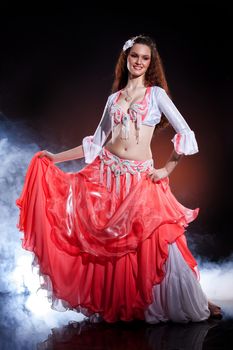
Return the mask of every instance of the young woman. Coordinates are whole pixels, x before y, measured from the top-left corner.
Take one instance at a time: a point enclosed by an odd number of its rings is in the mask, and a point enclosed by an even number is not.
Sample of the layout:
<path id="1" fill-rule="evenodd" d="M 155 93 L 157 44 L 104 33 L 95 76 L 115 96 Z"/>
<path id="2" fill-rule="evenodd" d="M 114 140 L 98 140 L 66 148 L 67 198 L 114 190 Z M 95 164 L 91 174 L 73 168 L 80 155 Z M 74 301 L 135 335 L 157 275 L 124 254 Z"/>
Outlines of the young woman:
<path id="1" fill-rule="evenodd" d="M 221 308 L 209 302 L 200 285 L 200 277 L 196 261 L 188 248 L 185 233 L 188 224 L 197 217 L 200 208 L 192 209 L 184 207 L 172 194 L 169 184 L 169 176 L 183 156 L 194 154 L 199 151 L 194 133 L 171 100 L 160 57 L 156 45 L 150 37 L 140 35 L 128 40 L 123 47 L 116 66 L 112 92 L 108 98 L 102 117 L 94 134 L 83 138 L 81 145 L 65 152 L 54 154 L 45 150 L 36 153 L 32 159 L 28 169 L 22 194 L 15 202 L 20 209 L 18 228 L 24 232 L 23 247 L 33 252 L 41 274 L 44 278 L 43 288 L 47 288 L 51 292 L 52 307 L 58 310 L 71 309 L 80 311 L 94 320 L 112 322 L 120 320 L 128 321 L 137 319 L 152 323 L 171 321 L 185 323 L 190 321 L 197 322 L 213 317 L 221 317 Z M 164 167 L 156 170 L 150 146 L 155 129 L 166 127 L 170 123 L 176 132 L 172 140 L 175 149 Z M 65 173 L 54 164 L 73 159 L 84 159 L 85 163 L 77 173 Z"/>

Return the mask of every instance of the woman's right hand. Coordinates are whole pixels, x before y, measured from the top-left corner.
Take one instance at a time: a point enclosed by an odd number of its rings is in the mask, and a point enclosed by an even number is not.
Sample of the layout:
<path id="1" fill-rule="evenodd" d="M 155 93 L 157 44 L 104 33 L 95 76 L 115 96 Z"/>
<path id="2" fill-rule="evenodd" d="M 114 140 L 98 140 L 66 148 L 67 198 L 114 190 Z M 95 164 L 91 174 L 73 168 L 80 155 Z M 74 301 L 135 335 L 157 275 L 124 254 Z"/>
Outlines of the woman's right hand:
<path id="1" fill-rule="evenodd" d="M 38 157 L 39 158 L 41 158 L 45 156 L 51 160 L 51 161 L 55 162 L 56 158 L 56 155 L 46 150 L 43 150 Z"/>

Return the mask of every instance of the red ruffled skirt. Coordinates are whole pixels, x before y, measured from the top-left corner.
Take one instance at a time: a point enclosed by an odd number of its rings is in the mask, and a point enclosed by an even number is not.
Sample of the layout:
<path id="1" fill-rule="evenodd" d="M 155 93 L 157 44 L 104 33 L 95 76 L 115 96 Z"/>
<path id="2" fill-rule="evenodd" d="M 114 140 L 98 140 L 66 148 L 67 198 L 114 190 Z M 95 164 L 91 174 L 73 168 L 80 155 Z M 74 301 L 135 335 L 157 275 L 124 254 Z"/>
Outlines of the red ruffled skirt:
<path id="1" fill-rule="evenodd" d="M 199 274 L 196 261 L 188 248 L 185 236 L 185 227 L 198 216 L 199 208 L 191 209 L 184 207 L 171 193 L 168 176 L 154 183 L 148 175 L 148 170 L 153 164 L 153 160 L 141 161 L 124 160 L 114 155 L 104 147 L 101 154 L 79 172 L 64 172 L 46 157 L 38 158 L 39 152 L 34 155 L 28 167 L 22 192 L 16 203 L 20 210 L 18 229 L 23 232 L 22 247 L 33 252 L 41 273 L 44 277 L 44 288 L 48 288 L 54 309 L 60 303 L 63 307 L 81 312 L 88 316 L 98 314 L 107 322 L 138 320 L 145 320 L 145 311 L 157 301 L 152 288 L 161 284 L 166 274 L 166 264 L 169 253 L 169 244 L 175 243 L 181 256 L 193 278 L 199 283 Z"/>

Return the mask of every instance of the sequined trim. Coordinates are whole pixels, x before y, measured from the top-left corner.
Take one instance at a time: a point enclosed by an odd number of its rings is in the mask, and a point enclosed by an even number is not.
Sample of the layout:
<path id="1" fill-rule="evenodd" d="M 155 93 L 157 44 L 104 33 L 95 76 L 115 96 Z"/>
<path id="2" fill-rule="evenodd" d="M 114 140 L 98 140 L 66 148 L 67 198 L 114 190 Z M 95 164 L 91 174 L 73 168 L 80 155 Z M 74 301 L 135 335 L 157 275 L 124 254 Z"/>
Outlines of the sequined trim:
<path id="1" fill-rule="evenodd" d="M 111 191 L 112 184 L 111 182 L 112 178 L 111 176 L 112 172 L 115 176 L 116 186 L 116 194 L 119 195 L 120 191 L 120 176 L 125 174 L 126 178 L 126 195 L 128 194 L 131 186 L 131 176 L 136 175 L 138 182 L 141 178 L 141 173 L 153 168 L 154 166 L 154 162 L 153 158 L 143 161 L 123 159 L 113 154 L 108 150 L 104 146 L 99 154 L 99 157 L 101 161 L 100 166 L 100 183 L 104 183 L 104 166 L 107 165 L 107 190 Z"/>

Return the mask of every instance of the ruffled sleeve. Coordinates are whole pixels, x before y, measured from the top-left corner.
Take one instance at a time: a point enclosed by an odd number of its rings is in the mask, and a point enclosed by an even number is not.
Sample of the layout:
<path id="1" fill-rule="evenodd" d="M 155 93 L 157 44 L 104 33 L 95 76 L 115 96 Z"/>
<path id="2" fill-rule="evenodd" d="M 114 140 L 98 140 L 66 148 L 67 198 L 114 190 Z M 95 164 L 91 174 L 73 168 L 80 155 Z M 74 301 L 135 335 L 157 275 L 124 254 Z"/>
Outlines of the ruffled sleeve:
<path id="1" fill-rule="evenodd" d="M 174 136 L 171 140 L 173 142 L 176 153 L 181 154 L 190 155 L 199 152 L 198 145 L 196 140 L 194 131 L 190 129 L 189 125 L 187 123 L 184 118 L 178 110 L 164 89 L 157 87 L 158 90 L 157 99 L 158 106 L 161 112 L 166 116 L 168 120 L 175 130 L 176 134 Z"/>
<path id="2" fill-rule="evenodd" d="M 110 97 L 109 97 L 106 104 L 100 121 L 94 134 L 95 135 L 90 135 L 83 138 L 82 142 L 83 150 L 85 161 L 85 163 L 91 163 L 97 156 L 100 152 L 105 142 L 111 131 L 111 121 L 109 113 L 109 105 Z"/>
<path id="3" fill-rule="evenodd" d="M 179 154 L 183 154 L 188 155 L 194 154 L 198 152 L 199 152 L 197 142 L 195 136 L 194 131 L 190 130 L 186 130 L 188 131 L 177 132 L 171 140 L 173 142 L 175 151 Z"/>

